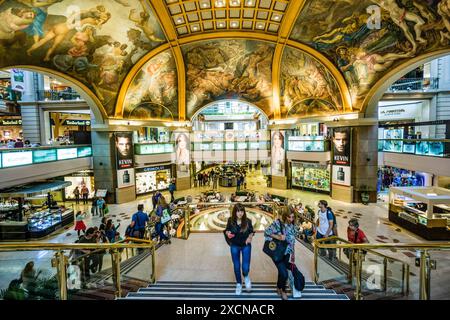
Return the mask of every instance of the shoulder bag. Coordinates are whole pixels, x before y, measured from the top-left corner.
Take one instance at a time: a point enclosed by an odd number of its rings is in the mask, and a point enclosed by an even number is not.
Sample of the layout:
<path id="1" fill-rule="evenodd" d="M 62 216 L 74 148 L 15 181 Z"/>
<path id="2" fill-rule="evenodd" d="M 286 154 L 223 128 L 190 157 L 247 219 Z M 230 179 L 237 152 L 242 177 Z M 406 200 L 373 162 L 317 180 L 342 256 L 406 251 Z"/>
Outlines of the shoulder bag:
<path id="1" fill-rule="evenodd" d="M 163 224 L 165 224 L 171 220 L 171 218 L 170 213 L 168 208 L 164 208 L 162 211 L 161 222 Z"/>
<path id="2" fill-rule="evenodd" d="M 283 260 L 284 258 L 288 243 L 285 239 L 284 241 L 275 239 L 272 238 L 272 240 L 266 240 L 264 244 L 263 251 L 266 254 L 270 257 L 271 257 L 275 264 Z M 283 223 L 279 220 L 278 220 L 281 230 L 281 234 L 284 234 L 284 230 Z"/>

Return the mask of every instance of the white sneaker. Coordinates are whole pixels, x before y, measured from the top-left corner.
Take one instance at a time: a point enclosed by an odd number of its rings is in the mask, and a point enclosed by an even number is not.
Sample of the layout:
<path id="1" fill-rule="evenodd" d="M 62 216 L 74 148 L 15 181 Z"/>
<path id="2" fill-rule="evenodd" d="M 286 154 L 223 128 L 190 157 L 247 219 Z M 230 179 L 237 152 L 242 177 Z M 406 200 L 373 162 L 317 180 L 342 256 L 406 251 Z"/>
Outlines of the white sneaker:
<path id="1" fill-rule="evenodd" d="M 247 277 L 244 277 L 245 286 L 247 291 L 250 292 L 251 288 L 251 281 L 249 276 L 245 276 Z"/>
<path id="2" fill-rule="evenodd" d="M 241 284 L 237 284 L 236 287 L 236 292 L 235 290 L 236 295 L 241 295 L 242 290 L 242 286 Z"/>

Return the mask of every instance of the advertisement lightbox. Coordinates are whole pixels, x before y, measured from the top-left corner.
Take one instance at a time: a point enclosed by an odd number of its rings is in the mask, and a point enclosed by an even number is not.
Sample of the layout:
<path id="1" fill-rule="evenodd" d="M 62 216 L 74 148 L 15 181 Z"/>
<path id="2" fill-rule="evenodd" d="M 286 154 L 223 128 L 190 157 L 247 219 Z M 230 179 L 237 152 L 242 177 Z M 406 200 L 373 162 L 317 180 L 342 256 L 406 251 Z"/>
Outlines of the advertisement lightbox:
<path id="1" fill-rule="evenodd" d="M 33 153 L 33 162 L 35 163 L 39 163 L 55 161 L 57 160 L 57 154 L 56 149 L 49 149 L 45 150 L 34 150 Z"/>
<path id="2" fill-rule="evenodd" d="M 33 155 L 32 151 L 27 151 L 23 152 L 13 152 L 3 153 L 2 164 L 4 168 L 24 165 L 28 165 L 33 163 Z"/>
<path id="3" fill-rule="evenodd" d="M 57 149 L 57 159 L 59 160 L 63 160 L 77 158 L 77 148 L 66 148 L 64 149 Z"/>

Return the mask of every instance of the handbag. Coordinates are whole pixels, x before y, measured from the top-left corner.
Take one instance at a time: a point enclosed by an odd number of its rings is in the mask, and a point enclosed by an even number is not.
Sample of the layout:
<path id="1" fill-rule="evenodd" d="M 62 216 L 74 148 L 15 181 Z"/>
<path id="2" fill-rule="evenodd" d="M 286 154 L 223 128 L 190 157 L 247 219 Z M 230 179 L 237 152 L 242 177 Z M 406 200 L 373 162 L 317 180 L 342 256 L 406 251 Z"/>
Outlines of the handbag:
<path id="1" fill-rule="evenodd" d="M 275 264 L 283 260 L 284 258 L 287 247 L 288 244 L 286 240 L 283 241 L 275 239 L 271 239 L 273 240 L 266 240 L 264 244 L 263 251 L 266 254 L 270 257 L 271 257 Z M 284 231 L 283 224 L 282 222 L 278 220 L 280 224 L 281 232 L 283 235 Z"/>

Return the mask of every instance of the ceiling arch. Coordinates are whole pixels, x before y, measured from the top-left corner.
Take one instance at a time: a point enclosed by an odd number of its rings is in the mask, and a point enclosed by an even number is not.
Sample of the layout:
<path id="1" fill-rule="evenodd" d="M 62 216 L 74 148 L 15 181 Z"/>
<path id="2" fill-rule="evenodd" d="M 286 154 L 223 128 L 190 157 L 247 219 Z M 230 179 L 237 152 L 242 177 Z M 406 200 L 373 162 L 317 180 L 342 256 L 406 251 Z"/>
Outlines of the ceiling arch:
<path id="1" fill-rule="evenodd" d="M 75 89 L 86 102 L 89 106 L 95 118 L 95 122 L 99 124 L 103 123 L 108 117 L 106 111 L 101 102 L 95 94 L 84 84 L 78 80 L 72 77 L 60 72 L 47 68 L 29 65 L 13 65 L 9 66 L 5 66 L 1 69 L 20 69 L 28 71 L 35 72 L 50 76 L 55 78 L 68 84 Z"/>

